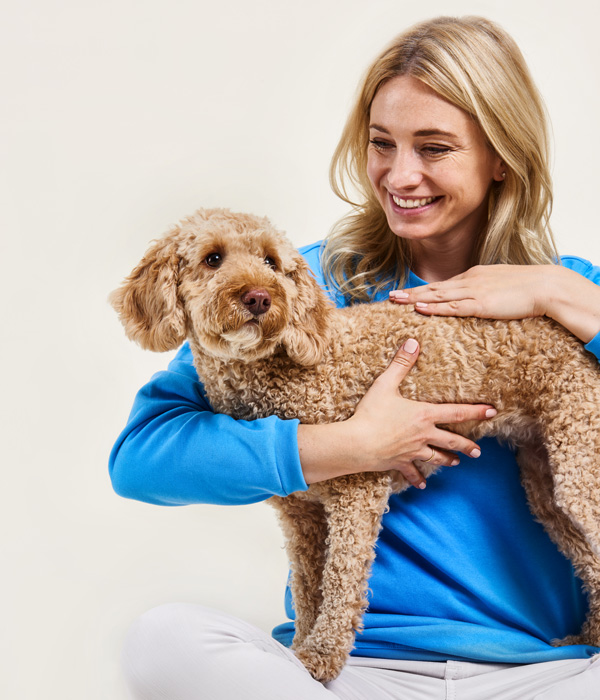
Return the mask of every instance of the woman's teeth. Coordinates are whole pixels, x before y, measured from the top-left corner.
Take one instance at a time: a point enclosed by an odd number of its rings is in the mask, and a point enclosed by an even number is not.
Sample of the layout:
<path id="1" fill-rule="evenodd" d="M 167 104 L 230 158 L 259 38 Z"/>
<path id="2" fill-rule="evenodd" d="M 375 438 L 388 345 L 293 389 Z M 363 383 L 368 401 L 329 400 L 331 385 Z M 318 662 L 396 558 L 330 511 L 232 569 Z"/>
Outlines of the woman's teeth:
<path id="1" fill-rule="evenodd" d="M 392 198 L 395 204 L 402 208 L 406 208 L 408 209 L 415 208 L 429 204 L 436 198 L 434 197 L 430 197 L 418 199 L 405 199 L 397 197 L 392 194 Z"/>

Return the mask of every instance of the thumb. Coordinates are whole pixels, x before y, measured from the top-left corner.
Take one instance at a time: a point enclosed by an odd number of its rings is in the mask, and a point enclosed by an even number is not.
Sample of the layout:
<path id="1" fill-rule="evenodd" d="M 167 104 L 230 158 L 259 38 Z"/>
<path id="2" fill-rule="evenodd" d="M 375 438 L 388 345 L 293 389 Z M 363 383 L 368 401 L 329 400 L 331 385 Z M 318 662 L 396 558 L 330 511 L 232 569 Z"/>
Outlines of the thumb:
<path id="1" fill-rule="evenodd" d="M 389 376 L 392 380 L 398 384 L 402 382 L 416 362 L 419 354 L 419 347 L 418 342 L 414 339 L 410 338 L 399 348 L 387 369 L 385 370 L 384 374 Z"/>

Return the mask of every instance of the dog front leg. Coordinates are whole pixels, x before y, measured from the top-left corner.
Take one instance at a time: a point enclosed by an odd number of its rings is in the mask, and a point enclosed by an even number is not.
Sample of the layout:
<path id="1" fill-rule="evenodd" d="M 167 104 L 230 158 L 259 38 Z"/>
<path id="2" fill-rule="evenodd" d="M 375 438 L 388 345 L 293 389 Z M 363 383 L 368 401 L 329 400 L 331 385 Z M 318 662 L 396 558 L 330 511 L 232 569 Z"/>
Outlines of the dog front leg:
<path id="1" fill-rule="evenodd" d="M 297 656 L 317 680 L 330 681 L 340 673 L 353 646 L 355 630 L 361 630 L 363 613 L 367 605 L 368 578 L 375 555 L 375 545 L 381 525 L 381 518 L 387 506 L 390 493 L 390 474 L 359 474 L 339 478 L 326 483 L 329 489 L 324 505 L 328 525 L 327 554 L 323 573 L 321 609 L 312 631 L 295 649 Z"/>
<path id="2" fill-rule="evenodd" d="M 285 498 L 274 497 L 269 501 L 278 512 L 280 524 L 286 541 L 286 550 L 290 564 L 291 574 L 290 585 L 295 613 L 295 632 L 293 648 L 297 647 L 311 631 L 316 621 L 322 600 L 322 576 L 325 559 L 325 543 L 327 536 L 327 528 L 324 509 L 322 503 L 308 500 L 310 489 L 308 494 L 293 494 Z"/>

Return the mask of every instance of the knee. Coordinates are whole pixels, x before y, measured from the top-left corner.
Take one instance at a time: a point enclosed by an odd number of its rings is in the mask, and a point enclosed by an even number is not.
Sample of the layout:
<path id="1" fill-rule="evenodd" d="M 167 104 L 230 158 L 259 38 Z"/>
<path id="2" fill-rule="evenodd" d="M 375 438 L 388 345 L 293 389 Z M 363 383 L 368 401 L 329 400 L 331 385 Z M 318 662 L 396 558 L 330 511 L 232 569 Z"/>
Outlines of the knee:
<path id="1" fill-rule="evenodd" d="M 140 653 L 144 654 L 154 649 L 173 644 L 177 645 L 178 641 L 190 636 L 192 629 L 194 639 L 199 640 L 204 633 L 219 625 L 218 620 L 222 613 L 200 605 L 188 603 L 167 603 L 151 609 L 144 613 L 132 623 L 128 631 L 124 646 L 124 656 L 135 656 Z"/>
<path id="2" fill-rule="evenodd" d="M 200 660 L 199 652 L 204 646 L 204 632 L 212 628 L 211 619 L 219 613 L 197 605 L 182 603 L 169 603 L 149 610 L 136 619 L 129 629 L 123 646 L 121 658 L 122 668 L 127 684 L 135 698 L 152 698 L 165 697 L 161 692 L 172 686 L 173 678 L 177 676 L 190 653 L 195 652 L 195 662 Z"/>

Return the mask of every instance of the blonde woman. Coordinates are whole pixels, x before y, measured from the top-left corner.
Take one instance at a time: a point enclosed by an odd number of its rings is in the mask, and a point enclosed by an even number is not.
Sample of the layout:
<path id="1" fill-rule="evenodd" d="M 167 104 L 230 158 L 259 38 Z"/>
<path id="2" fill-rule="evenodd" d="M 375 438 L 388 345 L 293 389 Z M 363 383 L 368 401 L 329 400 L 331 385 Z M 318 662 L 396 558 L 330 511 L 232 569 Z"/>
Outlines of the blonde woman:
<path id="1" fill-rule="evenodd" d="M 585 616 L 586 598 L 569 564 L 530 515 L 513 452 L 490 439 L 477 444 L 437 427 L 440 423 L 487 419 L 495 413 L 492 406 L 429 405 L 403 399 L 397 389 L 423 349 L 408 338 L 388 369 L 372 387 L 348 422 L 311 427 L 273 418 L 247 425 L 212 413 L 199 387 L 186 345 L 171 365 L 140 391 L 131 416 L 111 455 L 112 482 L 120 494 L 155 503 L 247 503 L 307 488 L 307 484 L 352 472 L 399 469 L 417 488 L 392 497 L 372 570 L 370 604 L 351 659 L 337 680 L 323 686 L 312 679 L 288 649 L 293 637 L 293 622 L 277 627 L 272 637 L 226 614 L 189 604 L 164 605 L 144 615 L 132 627 L 124 653 L 124 665 L 133 698 L 374 699 L 457 698 L 467 700 L 590 699 L 600 697 L 600 649 L 581 645 L 554 647 L 551 641 L 577 632 Z M 548 222 L 552 200 L 544 109 L 518 47 L 498 26 L 480 18 L 442 18 L 421 24 L 402 35 L 370 67 L 332 163 L 334 189 L 354 207 L 325 243 L 304 248 L 305 256 L 338 305 L 388 298 L 416 305 L 416 313 L 512 318 L 547 314 L 580 338 L 590 352 L 600 358 L 600 270 L 581 258 L 557 256 Z M 425 484 L 418 468 L 420 460 L 448 466 Z"/>

